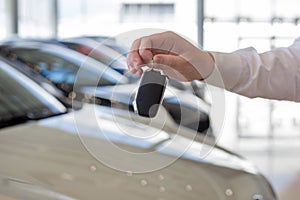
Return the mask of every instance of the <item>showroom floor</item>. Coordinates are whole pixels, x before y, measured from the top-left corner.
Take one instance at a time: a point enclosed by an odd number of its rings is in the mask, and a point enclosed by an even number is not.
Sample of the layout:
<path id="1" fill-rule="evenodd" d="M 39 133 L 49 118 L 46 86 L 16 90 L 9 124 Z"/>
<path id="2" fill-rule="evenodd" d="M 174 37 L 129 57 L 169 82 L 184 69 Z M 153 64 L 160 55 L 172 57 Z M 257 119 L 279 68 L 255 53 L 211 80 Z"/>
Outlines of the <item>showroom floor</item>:
<path id="1" fill-rule="evenodd" d="M 256 164 L 256 165 L 260 170 L 270 181 L 278 195 L 279 200 L 298 200 L 300 195 L 300 164 L 299 160 L 300 150 L 300 136 L 299 138 L 283 139 L 272 139 L 268 140 L 264 139 L 239 139 L 236 145 L 236 151 Z"/>

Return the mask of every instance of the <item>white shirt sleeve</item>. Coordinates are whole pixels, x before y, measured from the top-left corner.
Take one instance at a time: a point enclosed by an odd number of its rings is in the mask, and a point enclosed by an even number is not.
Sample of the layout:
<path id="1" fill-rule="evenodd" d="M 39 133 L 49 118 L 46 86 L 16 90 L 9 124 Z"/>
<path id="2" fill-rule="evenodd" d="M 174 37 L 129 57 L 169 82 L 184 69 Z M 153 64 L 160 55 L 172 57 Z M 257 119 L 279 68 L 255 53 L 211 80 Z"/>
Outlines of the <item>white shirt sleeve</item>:
<path id="1" fill-rule="evenodd" d="M 253 48 L 240 49 L 240 50 L 230 53 L 226 53 L 212 52 L 213 58 L 214 56 L 216 66 L 220 73 L 224 83 L 225 89 L 249 97 L 259 97 L 282 100 L 300 101 L 300 36 L 291 46 L 284 48 L 280 48 L 260 54 Z M 217 86 L 219 84 L 214 84 L 215 81 L 208 78 L 207 82 Z"/>

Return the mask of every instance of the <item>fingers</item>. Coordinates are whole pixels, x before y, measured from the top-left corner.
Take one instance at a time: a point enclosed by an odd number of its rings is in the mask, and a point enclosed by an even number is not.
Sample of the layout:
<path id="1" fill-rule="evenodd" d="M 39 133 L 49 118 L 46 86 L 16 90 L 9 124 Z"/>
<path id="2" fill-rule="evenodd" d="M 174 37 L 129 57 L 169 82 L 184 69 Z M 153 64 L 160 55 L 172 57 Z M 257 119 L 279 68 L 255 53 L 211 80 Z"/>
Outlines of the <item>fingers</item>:
<path id="1" fill-rule="evenodd" d="M 142 72 L 142 71 L 141 67 L 145 64 L 147 64 L 151 62 L 153 57 L 153 54 L 151 50 L 151 42 L 150 38 L 145 37 L 134 41 L 134 42 L 131 48 L 131 50 L 127 58 L 127 63 L 128 67 L 131 72 L 141 76 Z"/>
<path id="2" fill-rule="evenodd" d="M 170 36 L 170 32 L 154 34 L 153 35 L 140 38 L 133 42 L 133 44 L 127 58 L 127 63 L 129 70 L 133 73 L 141 74 L 141 67 L 145 64 L 152 62 L 153 56 L 157 54 L 172 54 L 170 51 L 174 45 L 173 40 L 169 40 Z"/>
<path id="3" fill-rule="evenodd" d="M 214 61 L 213 56 L 206 52 L 196 47 L 188 41 L 176 34 L 172 32 L 163 32 L 140 38 L 134 42 L 132 46 L 131 51 L 128 55 L 127 59 L 127 63 L 130 71 L 140 76 L 143 72 L 141 67 L 148 64 L 152 61 L 159 65 L 154 65 L 155 68 L 163 70 L 165 74 L 171 78 L 183 81 L 201 80 L 207 78 L 212 72 L 214 68 Z"/>
<path id="4" fill-rule="evenodd" d="M 172 68 L 177 68 L 180 63 L 181 61 L 182 63 L 182 61 L 179 56 L 173 55 L 157 54 L 159 55 L 155 55 L 153 59 L 153 62 L 159 64 L 170 66 L 174 67 Z"/>
<path id="5" fill-rule="evenodd" d="M 133 73 L 137 73 L 139 70 L 139 66 L 143 64 L 143 61 L 141 57 L 140 58 L 139 49 L 141 41 L 141 39 L 138 39 L 133 42 L 131 49 L 127 57 L 127 63 L 129 70 Z"/>
<path id="6" fill-rule="evenodd" d="M 171 55 L 159 54 L 160 55 L 155 55 L 153 59 L 156 64 L 154 67 L 163 71 L 169 77 L 177 80 L 184 81 L 200 80 L 202 77 L 200 71 L 183 57 L 175 55 Z"/>
<path id="7" fill-rule="evenodd" d="M 149 37 L 146 37 L 142 38 L 140 43 L 139 50 L 139 54 L 142 59 L 144 64 L 147 64 L 151 62 L 153 57 L 152 49 L 152 45 L 151 38 Z"/>
<path id="8" fill-rule="evenodd" d="M 185 40 L 174 33 L 170 32 L 165 32 L 163 33 L 159 33 L 144 37 L 141 38 L 135 41 L 134 42 L 128 55 L 127 60 L 128 67 L 131 72 L 140 75 L 143 73 L 142 68 L 143 66 L 152 62 L 152 59 L 155 63 L 162 64 L 155 67 L 159 68 L 165 72 L 170 77 L 186 81 L 190 80 L 189 76 L 195 77 L 194 68 L 182 55 L 190 49 L 191 44 L 186 42 Z M 165 67 L 169 65 L 171 67 Z M 189 78 L 183 78 L 187 76 Z"/>
<path id="9" fill-rule="evenodd" d="M 174 55 L 170 55 L 160 54 L 154 56 L 153 60 L 156 65 L 154 65 L 154 68 L 162 70 L 169 78 L 172 78 L 178 80 L 185 81 L 189 81 L 187 77 L 185 77 L 185 73 L 181 73 L 183 72 L 183 69 L 186 65 L 186 60 L 179 56 Z"/>

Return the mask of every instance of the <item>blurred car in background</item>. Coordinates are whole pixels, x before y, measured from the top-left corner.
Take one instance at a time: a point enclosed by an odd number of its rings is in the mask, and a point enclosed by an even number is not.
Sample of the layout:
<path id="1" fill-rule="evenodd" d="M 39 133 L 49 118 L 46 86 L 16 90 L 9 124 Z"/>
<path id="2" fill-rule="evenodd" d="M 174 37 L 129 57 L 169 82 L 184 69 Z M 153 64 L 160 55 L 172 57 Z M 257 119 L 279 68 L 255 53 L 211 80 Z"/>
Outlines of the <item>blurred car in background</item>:
<path id="1" fill-rule="evenodd" d="M 95 36 L 83 36 L 80 38 L 87 38 L 100 42 L 100 43 L 105 45 L 113 49 L 126 57 L 130 49 L 120 44 L 114 37 L 104 36 L 97 36 L 93 35 Z"/>
<path id="2" fill-rule="evenodd" d="M 75 51 L 65 48 L 60 45 L 48 43 L 32 41 L 23 41 L 0 45 L 0 50 L 2 55 L 7 57 L 11 61 L 23 66 L 18 68 L 27 68 L 31 70 L 30 77 L 41 76 L 54 84 L 62 91 L 65 96 L 71 100 L 88 101 L 88 97 L 95 97 L 95 103 L 103 105 L 121 107 L 132 112 L 132 95 L 135 93 L 133 89 L 137 87 L 137 83 L 131 84 L 127 77 L 98 61 L 87 57 Z M 212 129 L 210 125 L 209 112 L 209 106 L 200 99 L 189 93 L 184 94 L 180 91 L 173 87 L 169 86 L 170 91 L 168 97 L 163 102 L 163 104 L 175 122 L 180 125 L 214 137 Z M 95 90 L 95 85 L 98 88 L 96 93 L 91 91 Z M 126 99 L 122 98 L 126 92 Z M 123 91 L 118 93 L 122 87 Z M 78 88 L 73 88 L 75 84 Z M 116 86 L 114 87 L 105 87 L 107 86 Z"/>
<path id="3" fill-rule="evenodd" d="M 163 102 L 164 107 L 169 111 L 171 115 L 177 123 L 190 128 L 207 134 L 214 137 L 209 121 L 208 115 L 202 113 L 209 113 L 209 105 L 211 102 L 207 96 L 205 85 L 197 80 L 190 83 L 177 81 L 178 80 L 169 79 L 168 84 L 172 86 L 171 93 L 173 94 L 168 93 Z M 97 36 L 83 36 L 85 37 L 68 38 L 60 41 L 61 43 L 74 50 L 102 62 L 130 78 L 131 82 L 135 82 L 139 77 L 134 76 L 128 71 L 126 59 L 123 55 L 127 55 L 129 50 L 118 44 L 114 38 Z M 115 102 L 122 102 L 123 107 L 128 109 L 128 104 L 130 110 L 133 111 L 133 99 L 132 94 L 136 88 L 135 84 L 124 87 L 123 86 L 105 87 L 105 89 L 101 88 L 95 92 L 90 88 L 84 89 L 84 92 L 96 97 L 106 97 Z M 204 101 L 202 101 L 192 95 L 193 93 Z M 180 96 L 181 101 L 176 97 Z M 196 120 L 197 118 L 201 118 L 201 120 Z M 194 106 L 199 104 L 202 106 Z M 208 123 L 203 123 L 204 120 Z M 115 93 L 112 95 L 112 91 Z M 190 94 L 187 94 L 187 90 Z M 119 91 L 119 93 L 115 92 Z M 209 129 L 209 131 L 205 130 Z"/>
<path id="4" fill-rule="evenodd" d="M 76 38 L 71 38 L 60 40 L 58 41 L 67 47 L 83 54 L 91 57 L 101 62 L 114 69 L 123 74 L 125 74 L 128 70 L 126 61 L 126 57 L 119 52 L 107 45 L 96 40 L 91 39 L 89 38 L 80 37 Z"/>
<path id="5" fill-rule="evenodd" d="M 81 36 L 83 37 L 68 38 L 58 41 L 63 44 L 67 47 L 83 54 L 91 57 L 101 62 L 102 62 L 130 78 L 131 82 L 137 81 L 140 78 L 131 74 L 128 70 L 126 60 L 126 56 L 130 50 L 121 45 L 117 43 L 115 39 L 111 37 L 97 36 Z M 170 85 L 180 90 L 185 91 L 189 91 L 208 103 L 211 103 L 205 84 L 199 81 L 185 82 L 181 82 L 173 79 L 169 79 L 169 85 Z"/>
<path id="6" fill-rule="evenodd" d="M 203 134 L 209 135 L 210 137 L 214 137 L 213 131 L 213 127 L 210 126 L 210 117 L 209 119 L 210 106 L 202 100 L 196 96 L 188 92 L 179 90 L 173 87 L 168 86 L 166 90 L 164 96 L 163 100 L 162 105 L 168 112 L 174 121 L 181 126 L 183 126 L 196 131 Z M 113 104 L 115 103 L 115 107 L 126 110 L 129 110 L 133 112 L 133 108 L 134 94 L 136 93 L 138 85 L 135 83 L 131 84 L 120 85 L 110 86 L 104 86 L 96 88 L 86 87 L 82 87 L 82 93 L 89 94 L 89 95 L 101 100 L 101 98 L 110 99 Z"/>
<path id="7" fill-rule="evenodd" d="M 184 136 L 161 130 L 151 138 L 139 137 L 153 131 L 151 126 L 131 126 L 119 119 L 113 120 L 106 111 L 115 109 L 96 105 L 86 104 L 77 111 L 69 110 L 40 86 L 2 60 L 0 62 L 0 199 L 38 200 L 43 199 L 59 200 L 84 199 L 126 199 L 130 200 L 149 199 L 196 199 L 203 198 L 207 200 L 226 199 L 252 199 L 258 200 L 262 199 L 275 200 L 276 196 L 268 181 L 261 175 L 253 165 L 241 157 L 216 145 L 212 146 L 204 140 L 192 141 Z M 101 152 L 108 160 L 130 166 L 137 166 L 141 169 L 154 165 L 153 159 L 145 159 L 141 162 L 132 162 L 132 158 L 126 156 L 122 157 L 113 153 L 115 145 L 128 151 L 144 153 L 156 151 L 157 161 L 175 158 L 173 163 L 158 170 L 146 173 L 134 173 L 134 171 L 119 171 L 106 165 L 102 160 L 97 160 L 83 141 L 88 141 L 93 144 L 96 152 Z M 135 133 L 135 137 L 126 134 L 119 129 L 120 124 Z M 212 149 L 204 158 L 199 155 L 203 148 Z M 92 123 L 91 114 L 92 112 L 100 123 Z M 182 144 L 191 143 L 188 148 L 184 149 Z M 107 145 L 107 140 L 114 143 L 114 145 Z"/>
<path id="8" fill-rule="evenodd" d="M 119 44 L 113 37 L 103 36 L 82 36 L 80 37 L 69 38 L 61 39 L 47 39 L 47 40 L 31 38 L 19 38 L 19 37 L 3 40 L 5 41 L 0 41 L 0 44 L 5 45 L 14 45 L 21 42 L 29 42 L 44 43 L 53 44 L 66 47 L 97 60 L 102 63 L 112 68 L 120 73 L 124 75 L 128 78 L 130 82 L 138 81 L 139 77 L 129 72 L 127 68 L 126 57 L 125 57 L 129 51 L 129 49 Z M 197 96 L 206 102 L 206 103 L 211 104 L 211 98 L 207 89 L 206 84 L 200 81 L 185 82 L 181 82 L 173 79 L 169 79 L 168 84 L 180 90 L 189 92 Z"/>
<path id="9" fill-rule="evenodd" d="M 46 78 L 53 83 L 67 95 L 75 89 L 73 87 L 76 80 L 78 86 L 94 86 L 95 83 L 100 86 L 122 84 L 128 83 L 128 79 L 123 75 L 108 67 L 104 64 L 93 59 L 89 59 L 87 60 L 85 56 L 75 51 L 70 50 L 60 45 L 50 43 L 34 41 L 20 41 L 22 42 L 17 42 L 1 45 L 1 55 L 5 56 L 12 61 L 17 61 L 24 64 L 36 73 Z M 81 72 L 77 78 L 77 74 L 80 69 Z"/>

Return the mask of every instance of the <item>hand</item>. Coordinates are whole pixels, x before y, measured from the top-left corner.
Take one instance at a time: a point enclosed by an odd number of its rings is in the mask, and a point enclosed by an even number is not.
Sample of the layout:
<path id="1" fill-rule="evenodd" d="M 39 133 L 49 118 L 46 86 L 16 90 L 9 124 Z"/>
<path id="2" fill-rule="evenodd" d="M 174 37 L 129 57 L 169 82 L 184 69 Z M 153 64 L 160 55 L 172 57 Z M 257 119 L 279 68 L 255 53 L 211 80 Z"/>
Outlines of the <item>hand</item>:
<path id="1" fill-rule="evenodd" d="M 141 75 L 143 72 L 141 68 L 145 65 L 151 63 L 152 61 L 155 63 L 154 67 L 163 70 L 165 74 L 169 77 L 180 81 L 184 81 L 201 80 L 207 78 L 212 72 L 214 68 L 214 60 L 211 54 L 196 47 L 186 40 L 178 35 L 172 32 L 164 32 L 140 38 L 135 40 L 128 55 L 127 59 L 127 63 L 130 71 L 139 75 Z"/>

